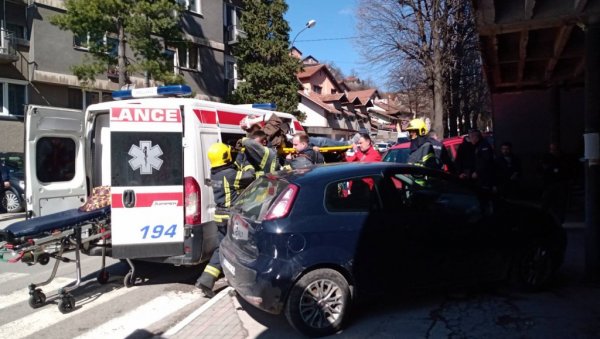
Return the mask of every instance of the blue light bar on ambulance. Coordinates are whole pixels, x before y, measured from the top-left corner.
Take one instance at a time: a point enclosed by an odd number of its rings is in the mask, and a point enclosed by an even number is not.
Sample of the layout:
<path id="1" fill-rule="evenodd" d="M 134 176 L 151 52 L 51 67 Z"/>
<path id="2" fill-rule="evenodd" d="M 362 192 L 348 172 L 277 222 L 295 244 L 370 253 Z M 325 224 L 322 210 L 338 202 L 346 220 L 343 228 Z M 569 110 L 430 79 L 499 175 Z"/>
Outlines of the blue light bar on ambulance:
<path id="1" fill-rule="evenodd" d="M 259 109 L 274 111 L 277 107 L 275 103 L 254 103 L 253 105 L 252 103 L 252 108 Z"/>
<path id="2" fill-rule="evenodd" d="M 167 85 L 169 86 L 164 86 L 123 90 L 113 91 L 112 96 L 114 100 L 119 100 L 137 98 L 159 97 L 164 96 L 164 97 L 173 96 L 182 96 L 191 95 L 192 92 L 190 87 L 186 85 Z"/>

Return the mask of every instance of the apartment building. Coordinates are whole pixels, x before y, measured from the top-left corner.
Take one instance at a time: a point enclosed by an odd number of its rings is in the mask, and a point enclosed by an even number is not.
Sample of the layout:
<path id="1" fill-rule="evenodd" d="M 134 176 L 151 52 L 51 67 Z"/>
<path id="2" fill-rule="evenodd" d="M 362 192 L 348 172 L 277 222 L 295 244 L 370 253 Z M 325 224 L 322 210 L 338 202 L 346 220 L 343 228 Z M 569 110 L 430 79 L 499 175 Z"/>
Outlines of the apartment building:
<path id="1" fill-rule="evenodd" d="M 23 141 L 22 132 L 15 127 L 22 118 L 26 104 L 33 104 L 78 109 L 83 109 L 91 104 L 111 100 L 111 91 L 119 89 L 116 71 L 107 67 L 106 72 L 97 76 L 95 83 L 84 88 L 70 69 L 72 65 L 81 64 L 86 56 L 85 37 L 75 37 L 71 31 L 63 31 L 50 23 L 50 18 L 65 11 L 64 0 L 0 0 L 1 33 L 0 38 L 0 119 L 0 151 L 22 151 Z M 244 33 L 240 30 L 241 0 L 180 0 L 187 10 L 183 13 L 181 24 L 184 39 L 190 42 L 189 47 L 179 49 L 166 47 L 164 53 L 172 57 L 174 71 L 182 75 L 198 98 L 222 102 L 235 86 L 237 78 L 235 60 L 231 55 L 231 48 Z M 131 74 L 130 78 L 131 86 L 144 87 L 144 74 Z M 108 35 L 104 38 L 107 44 L 115 44 L 115 39 Z"/>

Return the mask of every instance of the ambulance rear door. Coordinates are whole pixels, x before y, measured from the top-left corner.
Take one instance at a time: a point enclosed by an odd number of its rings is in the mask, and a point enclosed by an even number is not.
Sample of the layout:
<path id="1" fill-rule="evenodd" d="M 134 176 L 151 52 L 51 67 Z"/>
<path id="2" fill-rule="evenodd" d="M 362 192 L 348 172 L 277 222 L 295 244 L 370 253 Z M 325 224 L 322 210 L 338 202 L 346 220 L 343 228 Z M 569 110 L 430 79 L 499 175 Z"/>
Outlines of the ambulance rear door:
<path id="1" fill-rule="evenodd" d="M 172 102 L 153 100 L 152 108 L 142 102 L 127 103 L 111 108 L 110 127 L 111 153 L 110 157 L 112 208 L 112 255 L 116 258 L 159 258 L 183 254 L 184 226 L 183 150 L 182 143 L 183 120 L 181 109 Z"/>
<path id="2" fill-rule="evenodd" d="M 84 116 L 82 111 L 62 108 L 30 105 L 27 111 L 25 125 L 25 151 L 26 165 L 25 170 L 27 213 L 27 217 L 37 217 L 79 207 L 85 202 L 87 192 L 85 168 L 84 143 Z"/>

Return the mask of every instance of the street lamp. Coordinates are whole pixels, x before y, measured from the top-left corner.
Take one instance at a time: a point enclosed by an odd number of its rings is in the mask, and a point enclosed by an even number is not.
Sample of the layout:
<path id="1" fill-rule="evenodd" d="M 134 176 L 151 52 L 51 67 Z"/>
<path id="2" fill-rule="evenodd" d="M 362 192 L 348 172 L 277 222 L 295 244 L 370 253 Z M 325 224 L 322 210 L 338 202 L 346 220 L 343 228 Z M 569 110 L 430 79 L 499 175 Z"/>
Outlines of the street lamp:
<path id="1" fill-rule="evenodd" d="M 316 20 L 310 19 L 306 24 L 304 28 L 297 33 L 292 41 L 291 46 L 289 47 L 293 47 L 296 39 L 299 35 L 301 33 L 305 30 L 314 27 L 316 24 Z"/>

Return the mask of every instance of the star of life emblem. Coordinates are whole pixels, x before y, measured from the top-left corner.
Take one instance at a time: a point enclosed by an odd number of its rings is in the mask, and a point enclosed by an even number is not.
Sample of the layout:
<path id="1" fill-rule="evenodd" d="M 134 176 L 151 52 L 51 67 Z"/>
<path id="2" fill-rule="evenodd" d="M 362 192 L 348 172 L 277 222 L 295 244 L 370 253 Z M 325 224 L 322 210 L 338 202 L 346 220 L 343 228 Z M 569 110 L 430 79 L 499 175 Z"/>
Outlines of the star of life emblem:
<path id="1" fill-rule="evenodd" d="M 160 170 L 163 160 L 159 158 L 163 153 L 159 145 L 152 146 L 152 141 L 139 141 L 139 148 L 136 144 L 132 145 L 128 153 L 133 158 L 129 160 L 129 164 L 133 171 L 140 169 L 140 175 L 151 175 L 153 169 Z"/>

